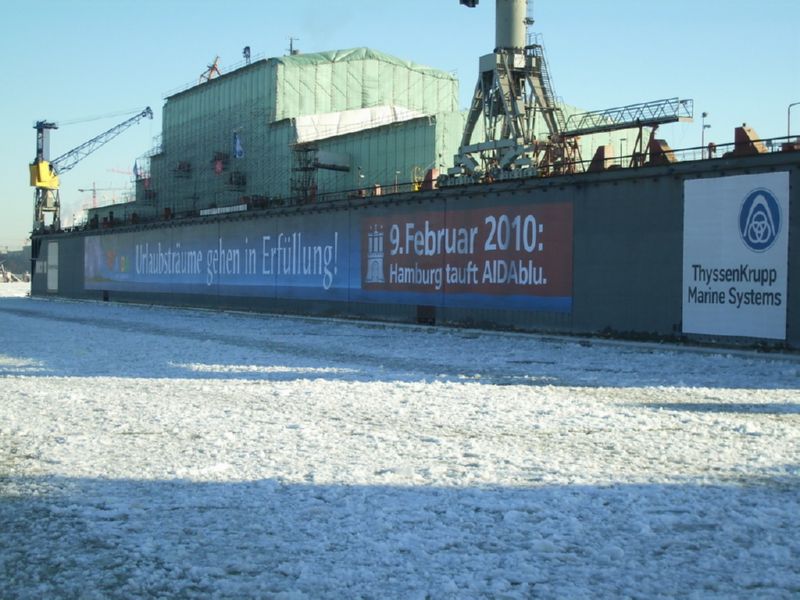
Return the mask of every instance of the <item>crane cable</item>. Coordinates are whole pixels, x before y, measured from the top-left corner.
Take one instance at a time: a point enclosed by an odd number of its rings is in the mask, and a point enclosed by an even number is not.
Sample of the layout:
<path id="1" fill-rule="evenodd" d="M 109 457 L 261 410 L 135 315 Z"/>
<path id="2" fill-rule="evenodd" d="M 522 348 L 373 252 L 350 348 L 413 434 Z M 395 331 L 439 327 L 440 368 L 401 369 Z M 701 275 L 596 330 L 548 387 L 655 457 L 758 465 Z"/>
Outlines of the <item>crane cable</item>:
<path id="1" fill-rule="evenodd" d="M 141 109 L 130 109 L 127 110 L 110 113 L 79 118 L 62 121 L 57 121 L 58 126 L 60 127 L 90 122 L 114 117 L 118 117 L 132 115 L 141 112 Z"/>

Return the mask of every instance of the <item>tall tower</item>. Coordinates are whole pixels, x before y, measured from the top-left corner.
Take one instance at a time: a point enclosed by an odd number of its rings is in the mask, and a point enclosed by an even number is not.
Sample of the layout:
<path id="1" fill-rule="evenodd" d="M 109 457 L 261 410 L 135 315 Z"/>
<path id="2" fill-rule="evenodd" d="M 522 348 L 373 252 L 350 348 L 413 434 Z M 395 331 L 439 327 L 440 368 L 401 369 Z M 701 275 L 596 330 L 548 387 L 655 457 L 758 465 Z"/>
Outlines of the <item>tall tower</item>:
<path id="1" fill-rule="evenodd" d="M 532 22 L 527 16 L 527 0 L 496 0 L 496 35 L 494 51 L 481 57 L 479 61 L 479 75 L 454 168 L 447 170 L 452 182 L 502 179 L 514 177 L 536 175 L 541 169 L 550 170 L 556 165 L 567 165 L 570 156 L 569 147 L 559 136 L 564 127 L 564 117 L 556 103 L 542 45 L 527 43 L 527 26 Z M 543 120 L 549 133 L 547 139 L 537 140 L 533 134 L 537 116 Z M 475 142 L 473 138 L 479 123 L 482 123 L 483 139 Z M 478 0 L 461 0 L 462 5 L 476 7 Z"/>

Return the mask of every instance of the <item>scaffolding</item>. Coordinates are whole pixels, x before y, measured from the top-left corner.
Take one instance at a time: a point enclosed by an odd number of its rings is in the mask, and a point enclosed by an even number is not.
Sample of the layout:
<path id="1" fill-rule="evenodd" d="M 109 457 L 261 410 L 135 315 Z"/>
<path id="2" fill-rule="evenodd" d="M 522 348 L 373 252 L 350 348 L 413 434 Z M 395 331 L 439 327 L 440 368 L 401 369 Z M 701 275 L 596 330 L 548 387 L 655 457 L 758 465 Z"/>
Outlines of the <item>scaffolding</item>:
<path id="1" fill-rule="evenodd" d="M 406 61 L 366 48 L 290 56 L 254 61 L 236 68 L 220 69 L 222 74 L 166 98 L 163 114 L 163 132 L 152 151 L 137 161 L 137 201 L 142 211 L 170 218 L 180 214 L 197 214 L 200 210 L 245 204 L 261 206 L 308 200 L 320 193 L 345 193 L 366 184 L 388 188 L 399 180 L 410 181 L 414 170 L 441 162 L 441 157 L 454 154 L 464 121 L 458 108 L 458 81 L 452 74 Z M 318 170 L 314 163 L 318 151 L 328 151 L 350 156 L 349 170 Z"/>

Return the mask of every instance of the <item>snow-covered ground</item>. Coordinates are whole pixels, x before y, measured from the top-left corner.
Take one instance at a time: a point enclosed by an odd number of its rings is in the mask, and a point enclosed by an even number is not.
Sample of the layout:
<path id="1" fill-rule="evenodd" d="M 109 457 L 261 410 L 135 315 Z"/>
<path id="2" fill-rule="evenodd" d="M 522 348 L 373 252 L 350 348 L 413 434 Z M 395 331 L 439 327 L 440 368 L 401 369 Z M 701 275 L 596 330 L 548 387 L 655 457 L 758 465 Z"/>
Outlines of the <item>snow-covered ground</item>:
<path id="1" fill-rule="evenodd" d="M 0 598 L 262 597 L 267 598 L 591 598 L 604 597 L 791 598 L 800 595 L 800 361 L 788 356 L 688 351 L 652 345 L 616 344 L 551 337 L 25 298 L 26 284 L 1 284 L 0 296 Z"/>

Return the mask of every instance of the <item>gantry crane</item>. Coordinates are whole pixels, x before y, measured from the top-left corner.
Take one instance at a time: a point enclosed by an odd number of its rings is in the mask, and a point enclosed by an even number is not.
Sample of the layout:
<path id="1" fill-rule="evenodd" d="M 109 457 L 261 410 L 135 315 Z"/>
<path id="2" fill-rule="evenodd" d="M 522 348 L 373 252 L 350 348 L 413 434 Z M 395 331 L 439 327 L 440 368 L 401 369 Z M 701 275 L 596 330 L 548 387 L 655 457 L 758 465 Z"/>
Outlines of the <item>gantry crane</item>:
<path id="1" fill-rule="evenodd" d="M 455 167 L 448 171 L 448 175 L 462 178 L 468 182 L 474 179 L 491 180 L 517 176 L 520 172 L 533 175 L 543 168 L 548 169 L 555 165 L 574 165 L 578 149 L 574 140 L 567 140 L 562 135 L 565 120 L 561 108 L 557 103 L 542 44 L 528 44 L 526 39 L 527 27 L 533 22 L 527 15 L 528 0 L 496 0 L 496 36 L 494 52 L 480 57 L 480 75 L 468 114 Z M 537 140 L 533 132 L 537 116 L 542 118 L 549 132 L 548 140 Z M 471 138 L 481 120 L 484 139 L 475 144 Z M 476 7 L 480 0 L 460 0 L 460 4 L 472 8 Z"/>
<path id="2" fill-rule="evenodd" d="M 543 47 L 540 41 L 527 40 L 527 27 L 534 22 L 527 14 L 529 0 L 496 0 L 496 34 L 494 51 L 481 57 L 479 64 L 480 75 L 468 114 L 458 154 L 454 158 L 454 165 L 440 181 L 440 186 L 519 177 L 574 173 L 582 168 L 578 141 L 581 135 L 638 128 L 638 134 L 630 165 L 639 166 L 645 163 L 649 149 L 653 145 L 655 128 L 661 124 L 692 121 L 693 101 L 675 98 L 637 104 L 565 117 L 555 94 Z M 547 133 L 538 139 L 534 134 L 537 117 L 543 120 Z M 480 0 L 460 0 L 460 5 L 475 8 Z M 473 134 L 482 130 L 483 140 L 473 141 Z M 644 131 L 649 128 L 649 142 Z"/>
<path id="3" fill-rule="evenodd" d="M 139 113 L 53 160 L 49 160 L 49 136 L 50 130 L 59 128 L 56 123 L 40 120 L 34 126 L 37 132 L 36 158 L 30 165 L 30 185 L 35 187 L 33 233 L 45 230 L 45 213 L 53 213 L 52 229 L 57 232 L 60 228 L 60 210 L 59 177 L 74 167 L 82 160 L 130 127 L 144 118 L 153 118 L 151 107 L 147 107 Z"/>

